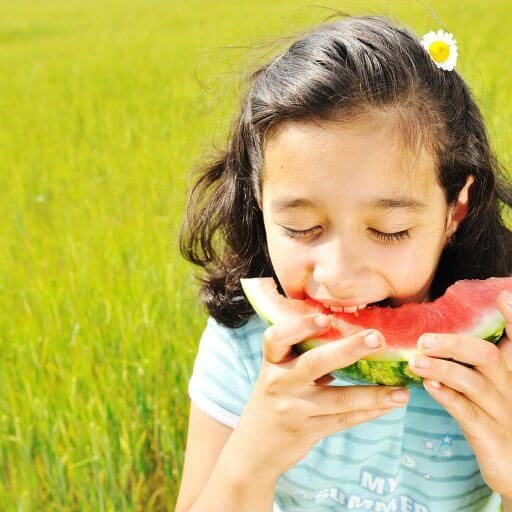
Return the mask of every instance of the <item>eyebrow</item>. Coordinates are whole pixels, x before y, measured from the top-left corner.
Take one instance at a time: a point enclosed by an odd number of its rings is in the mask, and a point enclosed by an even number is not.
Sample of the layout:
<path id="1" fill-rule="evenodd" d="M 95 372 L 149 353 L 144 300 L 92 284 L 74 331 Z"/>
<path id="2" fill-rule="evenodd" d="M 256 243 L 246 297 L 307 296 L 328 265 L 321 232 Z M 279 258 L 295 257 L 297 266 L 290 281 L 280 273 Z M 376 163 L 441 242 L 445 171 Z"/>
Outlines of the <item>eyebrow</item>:
<path id="1" fill-rule="evenodd" d="M 405 209 L 413 211 L 418 211 L 427 207 L 426 203 L 414 198 L 403 196 L 397 196 L 399 197 L 381 198 L 375 198 L 366 203 L 370 208 L 382 210 L 397 208 Z M 321 205 L 311 199 L 303 198 L 283 198 L 281 199 L 273 200 L 271 203 L 271 209 L 277 213 L 292 209 L 317 208 Z"/>

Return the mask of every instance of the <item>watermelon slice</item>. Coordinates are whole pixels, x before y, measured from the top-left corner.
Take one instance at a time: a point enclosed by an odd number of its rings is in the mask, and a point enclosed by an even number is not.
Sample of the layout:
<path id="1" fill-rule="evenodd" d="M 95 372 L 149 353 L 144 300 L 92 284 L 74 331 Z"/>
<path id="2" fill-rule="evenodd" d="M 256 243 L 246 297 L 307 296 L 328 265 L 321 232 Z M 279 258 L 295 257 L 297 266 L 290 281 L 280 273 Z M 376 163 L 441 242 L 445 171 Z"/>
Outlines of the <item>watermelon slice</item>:
<path id="1" fill-rule="evenodd" d="M 295 350 L 300 354 L 325 342 L 346 337 L 359 331 L 374 328 L 383 333 L 388 349 L 368 356 L 347 367 L 335 370 L 330 374 L 335 377 L 348 378 L 355 382 L 399 386 L 420 386 L 423 379 L 409 370 L 408 361 L 417 350 L 417 341 L 421 334 L 428 332 L 464 334 L 497 343 L 504 333 L 505 321 L 496 304 L 498 293 L 505 289 L 512 291 L 512 277 L 494 277 L 483 280 L 461 280 L 451 285 L 443 296 L 429 303 L 408 303 L 396 308 L 375 306 L 352 313 L 333 313 L 322 304 L 310 298 L 302 300 L 288 298 L 280 294 L 272 277 L 241 279 L 241 285 L 250 303 L 258 315 L 269 324 L 275 324 L 293 316 L 323 313 L 332 317 L 332 326 L 323 334 L 313 339 L 305 340 L 295 345 Z"/>

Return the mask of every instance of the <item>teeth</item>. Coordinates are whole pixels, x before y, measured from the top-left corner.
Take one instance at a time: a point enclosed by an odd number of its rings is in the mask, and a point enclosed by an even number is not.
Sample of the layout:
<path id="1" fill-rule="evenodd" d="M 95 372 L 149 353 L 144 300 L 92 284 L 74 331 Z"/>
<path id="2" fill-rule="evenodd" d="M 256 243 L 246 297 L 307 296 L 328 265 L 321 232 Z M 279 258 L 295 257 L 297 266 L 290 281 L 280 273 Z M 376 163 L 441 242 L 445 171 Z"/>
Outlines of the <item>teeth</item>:
<path id="1" fill-rule="evenodd" d="M 346 307 L 342 307 L 330 306 L 329 307 L 332 312 L 354 313 L 359 310 L 366 308 L 367 304 L 362 305 Z"/>

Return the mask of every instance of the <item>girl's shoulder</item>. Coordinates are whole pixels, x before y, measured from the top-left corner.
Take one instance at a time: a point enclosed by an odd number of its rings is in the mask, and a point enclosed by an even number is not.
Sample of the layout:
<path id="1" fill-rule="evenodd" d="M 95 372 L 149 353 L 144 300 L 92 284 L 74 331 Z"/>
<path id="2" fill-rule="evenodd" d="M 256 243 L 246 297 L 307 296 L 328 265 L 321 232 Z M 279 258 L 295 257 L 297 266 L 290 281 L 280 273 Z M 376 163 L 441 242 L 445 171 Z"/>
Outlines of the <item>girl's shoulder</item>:
<path id="1" fill-rule="evenodd" d="M 211 316 L 208 317 L 201 341 L 210 338 L 220 340 L 234 351 L 239 353 L 241 357 L 248 356 L 255 358 L 259 353 L 260 359 L 262 354 L 262 341 L 264 331 L 269 327 L 258 315 L 253 314 L 243 326 L 235 328 L 226 326 Z"/>
<path id="2" fill-rule="evenodd" d="M 228 426 L 234 428 L 252 392 L 252 388 L 258 377 L 262 358 L 262 337 L 266 326 L 262 320 L 257 317 L 251 317 L 247 324 L 238 328 L 227 327 L 210 316 L 202 333 L 188 386 L 189 397 L 198 407 L 215 419 Z"/>

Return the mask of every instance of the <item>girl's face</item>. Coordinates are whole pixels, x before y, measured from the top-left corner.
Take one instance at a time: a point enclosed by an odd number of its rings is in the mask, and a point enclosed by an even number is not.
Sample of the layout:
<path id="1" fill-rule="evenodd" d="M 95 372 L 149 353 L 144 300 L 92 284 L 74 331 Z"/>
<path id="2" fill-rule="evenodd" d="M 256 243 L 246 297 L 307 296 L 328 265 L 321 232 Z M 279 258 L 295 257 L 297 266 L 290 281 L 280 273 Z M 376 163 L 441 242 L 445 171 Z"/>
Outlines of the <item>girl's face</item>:
<path id="1" fill-rule="evenodd" d="M 310 297 L 327 304 L 349 307 L 372 303 L 389 298 L 391 306 L 429 300 L 429 291 L 443 247 L 465 214 L 471 176 L 459 196 L 459 204 L 448 210 L 442 187 L 436 181 L 434 162 L 423 147 L 417 158 L 404 159 L 399 140 L 389 125 L 374 118 L 367 118 L 347 127 L 330 122 L 321 125 L 303 122 L 287 122 L 267 144 L 265 150 L 265 176 L 260 207 L 263 213 L 269 253 L 276 274 L 287 297 L 302 299 Z"/>

